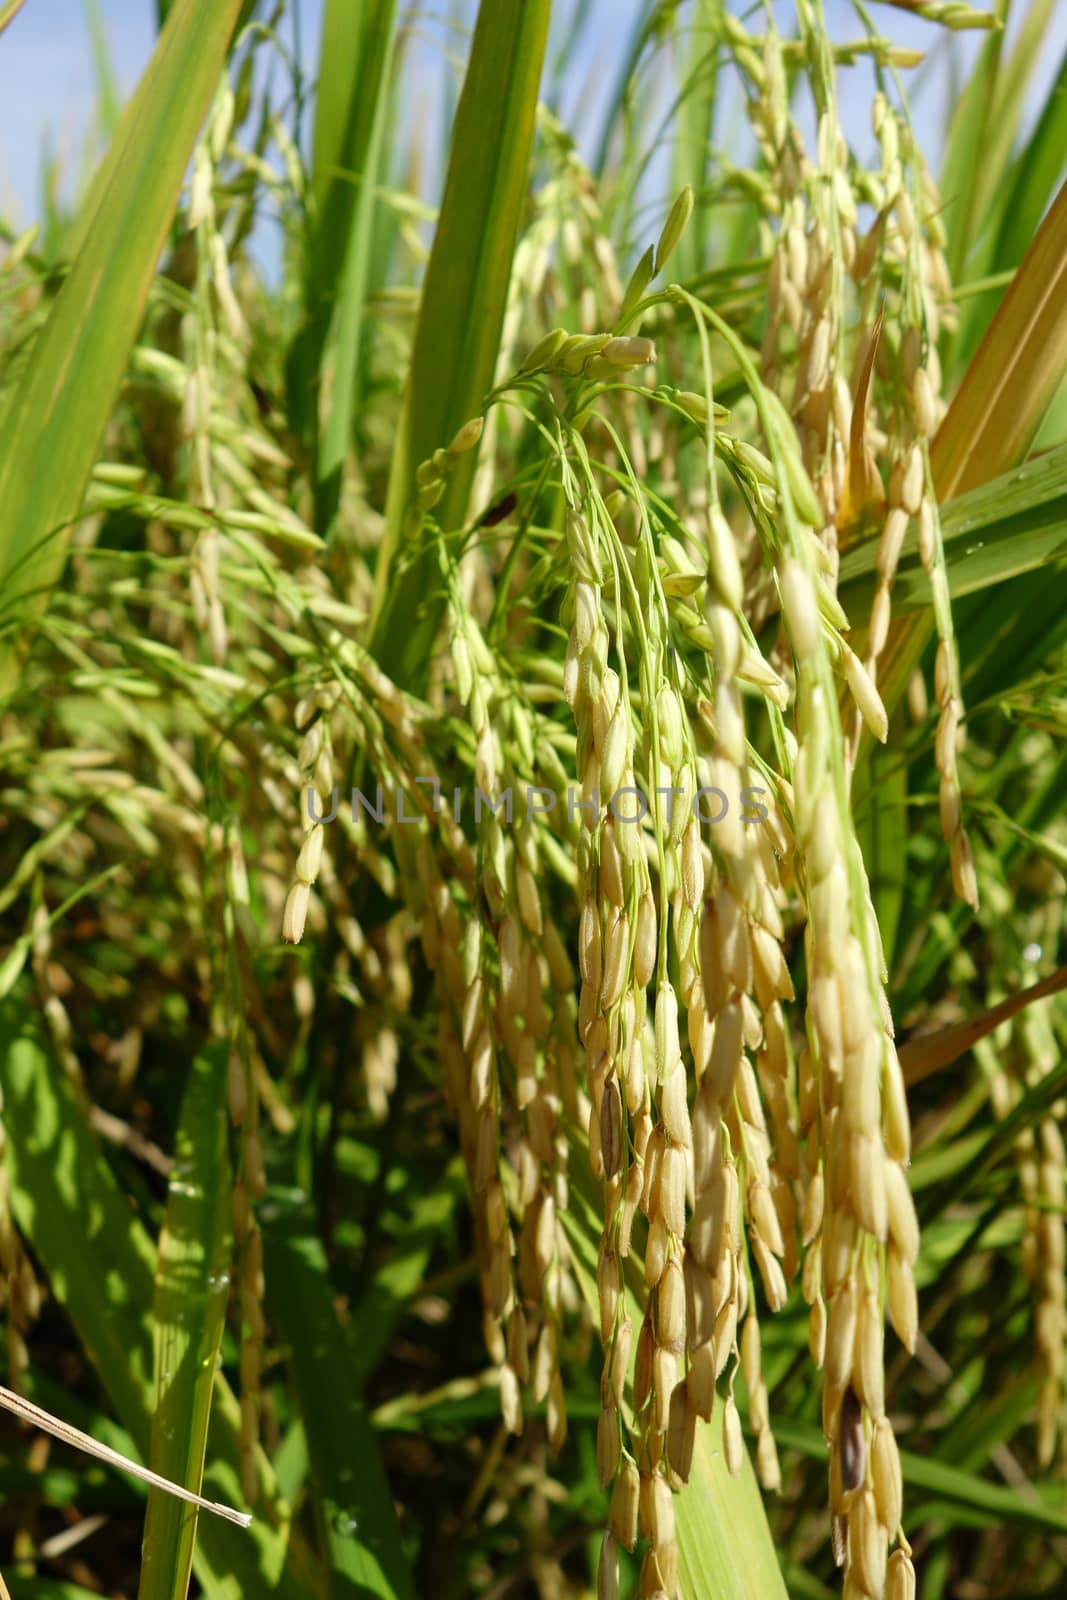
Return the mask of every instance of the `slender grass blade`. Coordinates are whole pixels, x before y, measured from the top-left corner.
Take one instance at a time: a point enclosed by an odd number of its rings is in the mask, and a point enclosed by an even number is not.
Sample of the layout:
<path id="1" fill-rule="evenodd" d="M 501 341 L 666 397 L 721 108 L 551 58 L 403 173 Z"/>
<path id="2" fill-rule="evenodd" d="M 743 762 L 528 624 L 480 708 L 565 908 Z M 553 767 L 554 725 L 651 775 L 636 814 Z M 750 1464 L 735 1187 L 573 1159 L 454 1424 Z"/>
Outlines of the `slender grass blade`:
<path id="1" fill-rule="evenodd" d="M 425 281 L 402 422 L 390 480 L 386 540 L 378 562 L 373 649 L 381 664 L 405 687 L 419 693 L 428 679 L 430 649 L 443 610 L 433 548 L 406 549 L 404 529 L 417 466 L 449 443 L 456 431 L 479 412 L 493 381 L 515 243 L 526 194 L 538 93 L 550 12 L 548 0 L 483 0 L 475 29 L 465 82 L 457 111 L 442 205 Z M 470 451 L 458 461 L 436 513 L 443 528 L 456 529 L 463 519 L 477 452 Z"/>
<path id="2" fill-rule="evenodd" d="M 105 165 L 108 180 L 26 368 L 0 419 L 0 501 L 6 510 L 0 540 L 0 590 L 4 596 L 1 620 L 9 623 L 13 610 L 43 606 L 64 566 L 69 524 L 78 512 L 102 432 L 110 414 L 175 207 L 194 141 L 211 100 L 240 7 L 240 0 L 177 0 L 115 141 L 115 157 Z M 0 695 L 10 688 L 14 666 L 11 656 L 0 660 Z"/>
<path id="3" fill-rule="evenodd" d="M 154 1401 L 152 1415 L 150 1459 L 154 1469 L 196 1491 L 202 1479 L 217 1361 L 226 1313 L 231 1253 L 231 1178 L 227 1145 L 226 1048 L 216 1045 L 192 1063 L 176 1137 L 175 1162 L 170 1178 L 166 1214 L 160 1240 L 153 1307 Z M 186 1600 L 198 1527 L 196 1514 L 156 1489 L 149 1493 L 138 1600 Z"/>

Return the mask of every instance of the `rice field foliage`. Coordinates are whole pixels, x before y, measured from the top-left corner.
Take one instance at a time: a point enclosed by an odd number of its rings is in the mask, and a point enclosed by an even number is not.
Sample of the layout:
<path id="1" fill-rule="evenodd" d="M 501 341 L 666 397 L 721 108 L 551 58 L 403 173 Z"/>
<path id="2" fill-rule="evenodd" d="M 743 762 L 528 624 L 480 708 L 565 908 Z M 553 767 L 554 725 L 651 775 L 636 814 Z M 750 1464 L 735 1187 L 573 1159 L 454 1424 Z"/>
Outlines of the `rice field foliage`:
<path id="1" fill-rule="evenodd" d="M 0 1593 L 47 1598 L 644 1596 L 970 1600 L 1061 1594 L 1065 1564 L 1064 992 L 1067 471 L 1067 220 L 1061 70 L 1046 83 L 1053 5 L 900 4 L 922 35 L 858 0 L 848 31 L 815 0 L 752 9 L 714 0 L 645 0 L 611 26 L 583 0 L 493 0 L 438 16 L 386 0 L 326 0 L 318 61 L 302 59 L 297 5 L 173 0 L 143 79 L 120 112 L 100 31 L 94 40 L 107 151 L 69 216 L 52 206 L 43 230 L 0 225 L 0 1380 Z M 936 141 L 923 59 L 981 39 Z M 0 50 L 16 60 L 21 7 L 0 7 Z"/>

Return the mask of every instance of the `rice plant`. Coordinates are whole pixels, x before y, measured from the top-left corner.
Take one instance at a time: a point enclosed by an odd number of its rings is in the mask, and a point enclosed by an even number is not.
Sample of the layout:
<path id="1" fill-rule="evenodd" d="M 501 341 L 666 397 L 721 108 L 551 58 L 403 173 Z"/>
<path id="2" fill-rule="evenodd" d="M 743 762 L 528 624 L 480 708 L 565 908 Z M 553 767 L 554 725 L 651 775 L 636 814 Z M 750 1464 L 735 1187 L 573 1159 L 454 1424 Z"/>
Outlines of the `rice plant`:
<path id="1" fill-rule="evenodd" d="M 1036 96 L 1057 16 L 1050 0 L 983 10 L 959 0 L 783 6 L 650 0 L 617 13 L 576 0 L 492 0 L 439 15 L 390 0 L 324 0 L 318 61 L 304 60 L 296 0 L 171 0 L 149 64 L 74 208 L 42 229 L 0 228 L 0 1300 L 4 1327 L 0 1595 L 71 1599 L 591 1596 L 973 1600 L 1063 1594 L 1065 1563 L 1064 1003 L 1067 407 L 1067 66 Z M 980 31 L 935 150 L 923 72 Z M 0 8 L 0 56 L 18 62 L 18 2 Z"/>

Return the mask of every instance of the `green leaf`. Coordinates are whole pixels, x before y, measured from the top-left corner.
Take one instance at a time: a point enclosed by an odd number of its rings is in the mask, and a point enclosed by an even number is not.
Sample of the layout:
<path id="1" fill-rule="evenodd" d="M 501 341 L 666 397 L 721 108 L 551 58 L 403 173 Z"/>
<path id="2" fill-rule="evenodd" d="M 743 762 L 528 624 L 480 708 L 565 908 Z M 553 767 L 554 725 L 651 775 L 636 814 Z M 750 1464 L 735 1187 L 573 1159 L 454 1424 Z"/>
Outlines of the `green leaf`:
<path id="1" fill-rule="evenodd" d="M 966 598 L 953 608 L 961 659 L 965 666 L 964 691 L 966 703 L 975 705 L 1005 696 L 1055 658 L 1067 638 L 1067 618 L 1057 584 L 1049 581 L 1049 574 L 1039 568 L 1013 581 Z M 1067 507 L 1062 528 L 1067 532 Z"/>
<path id="2" fill-rule="evenodd" d="M 1051 198 L 1062 179 L 1067 158 L 1067 56 L 1066 52 L 1029 140 L 1016 157 L 999 191 L 999 218 L 979 267 L 983 277 L 1015 269 L 1023 258 Z M 959 330 L 952 345 L 954 359 L 970 359 L 998 304 L 999 294 L 993 289 L 961 300 Z"/>
<path id="3" fill-rule="evenodd" d="M 94 186 L 88 203 L 93 212 L 67 277 L 0 420 L 0 503 L 5 507 L 0 543 L 0 625 L 10 626 L 16 606 L 42 607 L 64 567 L 69 524 L 77 515 L 102 433 L 112 409 L 175 207 L 193 145 L 217 82 L 242 0 L 177 0 L 134 98 L 128 106 L 104 166 L 106 186 Z M 0 662 L 0 696 L 10 689 L 15 665 L 9 655 Z"/>
<path id="4" fill-rule="evenodd" d="M 703 198 L 712 173 L 715 123 L 719 83 L 719 63 L 718 44 L 723 32 L 724 0 L 696 0 L 684 39 L 678 47 L 685 50 L 686 77 L 680 91 L 679 123 L 681 135 L 675 140 L 672 191 L 677 192 L 688 182 L 694 191 L 697 206 L 679 246 L 673 276 L 683 282 L 696 277 L 709 261 L 709 229 L 712 211 Z"/>
<path id="5" fill-rule="evenodd" d="M 445 1226 L 465 1199 L 464 1167 L 458 1159 L 451 1163 L 442 1182 L 416 1200 L 399 1240 L 372 1277 L 354 1310 L 348 1333 L 349 1360 L 354 1386 L 360 1392 L 389 1343 L 398 1315 L 422 1283 L 431 1252 Z"/>
<path id="6" fill-rule="evenodd" d="M 289 1346 L 289 1366 L 306 1433 L 316 1514 L 323 1548 L 339 1594 L 375 1595 L 387 1600 L 413 1600 L 415 1590 L 401 1545 L 399 1527 L 376 1437 L 360 1395 L 345 1336 L 338 1322 L 327 1261 L 311 1209 L 301 1194 L 273 1189 L 262 1209 L 269 1319 Z"/>
<path id="7" fill-rule="evenodd" d="M 942 532 L 950 593 L 956 598 L 997 586 L 1012 578 L 1033 571 L 1067 555 L 1067 446 L 1060 446 L 952 500 L 942 508 Z M 868 613 L 875 589 L 878 540 L 874 538 L 850 549 L 842 557 L 839 578 L 839 596 L 848 616 L 861 617 Z M 917 529 L 913 524 L 905 538 L 893 590 L 894 612 L 925 611 L 932 601 L 929 580 L 918 554 Z"/>
<path id="8" fill-rule="evenodd" d="M 85 0 L 86 19 L 88 27 L 96 86 L 97 113 L 102 130 L 109 139 L 114 136 L 120 116 L 119 96 L 113 73 L 107 36 L 98 0 Z"/>
<path id="9" fill-rule="evenodd" d="M 790 1563 L 784 1563 L 784 1572 L 791 1600 L 834 1600 L 835 1591 L 829 1588 L 811 1573 L 803 1568 L 795 1566 Z"/>
<path id="10" fill-rule="evenodd" d="M 1039 1381 L 1035 1373 L 1024 1372 L 995 1391 L 982 1406 L 972 1405 L 961 1411 L 953 1425 L 945 1431 L 940 1441 L 939 1456 L 965 1468 L 976 1467 L 989 1458 L 997 1446 L 1017 1433 L 1032 1415 L 1039 1388 Z"/>
<path id="11" fill-rule="evenodd" d="M 63 1306 L 117 1413 L 142 1458 L 148 1454 L 152 1392 L 152 1338 L 149 1317 L 156 1264 L 155 1249 L 98 1150 L 78 1107 L 73 1088 L 49 1056 L 27 1014 L 14 998 L 0 1005 L 0 1052 L 3 1056 L 4 1116 L 13 1216 L 48 1275 L 55 1298 Z M 289 1511 L 278 1496 L 269 1464 L 260 1456 L 260 1494 L 252 1527 L 247 1531 L 210 1517 L 200 1527 L 194 1566 L 209 1600 L 241 1600 L 250 1595 L 269 1593 L 278 1600 L 303 1600 L 324 1594 L 321 1573 L 289 1523 Z M 221 1375 L 217 1377 L 204 1492 L 223 1503 L 240 1504 L 240 1414 L 237 1399 Z"/>
<path id="12" fill-rule="evenodd" d="M 1067 1063 L 1059 1062 L 1053 1069 L 1027 1089 L 1008 1115 L 997 1124 L 967 1162 L 943 1183 L 931 1187 L 924 1196 L 919 1219 L 925 1225 L 927 1219 L 939 1215 L 948 1207 L 959 1203 L 982 1178 L 992 1171 L 1011 1154 L 1021 1136 L 1036 1125 L 1042 1116 L 1048 1113 L 1067 1083 Z"/>
<path id="13" fill-rule="evenodd" d="M 980 206 L 980 185 L 973 151 L 982 147 L 992 109 L 1003 49 L 1004 33 L 997 29 L 984 40 L 968 85 L 956 103 L 949 130 L 940 182 L 941 193 L 949 239 L 947 256 L 953 280 L 958 281 L 965 276 L 965 265 L 979 220 Z M 1004 4 L 1002 0 L 999 11 L 1003 14 Z"/>
<path id="14" fill-rule="evenodd" d="M 978 191 L 983 228 L 988 226 L 993 214 L 1003 201 L 1004 180 L 1024 121 L 1032 110 L 1034 95 L 1033 77 L 1048 46 L 1049 24 L 1058 0 L 1030 0 L 1017 31 L 1011 30 L 1014 35 L 1012 47 L 1006 61 L 1002 59 L 997 76 L 982 161 L 973 163 L 973 179 Z M 1006 22 L 1010 4 L 1008 0 L 1002 11 Z"/>
<path id="15" fill-rule="evenodd" d="M 231 1179 L 227 1143 L 226 1078 L 227 1050 L 217 1044 L 192 1064 L 176 1136 L 175 1163 L 170 1177 L 166 1214 L 160 1240 L 153 1309 L 154 1397 L 152 1413 L 150 1465 L 156 1471 L 198 1492 L 201 1484 L 218 1354 L 226 1315 L 231 1251 Z M 186 1600 L 197 1533 L 197 1511 L 154 1488 L 149 1493 L 138 1600 Z"/>
<path id="16" fill-rule="evenodd" d="M 948 262 L 953 282 L 964 282 L 969 271 L 983 277 L 1001 263 L 995 251 L 998 227 L 1007 214 L 1010 186 L 1006 181 L 1020 124 L 1033 98 L 1032 78 L 1046 41 L 1054 0 L 1031 0 L 1009 56 L 1005 59 L 1005 33 L 996 29 L 983 45 L 969 83 L 959 101 L 954 115 L 942 173 L 941 194 L 949 236 Z M 1025 249 L 1041 216 L 1039 211 L 1022 241 Z M 996 13 L 1004 21 L 1009 8 L 1009 0 L 1001 0 Z M 977 149 L 982 151 L 981 162 L 973 158 Z M 950 343 L 957 347 L 963 342 L 958 338 Z"/>
<path id="17" fill-rule="evenodd" d="M 358 399 L 360 352 L 373 242 L 373 218 L 396 29 L 397 0 L 328 0 L 324 14 L 316 101 L 308 237 L 307 320 L 296 341 L 290 366 L 291 404 L 295 427 L 316 437 L 316 523 L 326 534 L 334 517 Z M 329 399 L 318 437 L 321 371 L 326 360 L 331 360 Z"/>
<path id="18" fill-rule="evenodd" d="M 721 1414 L 716 1413 L 709 1424 L 698 1423 L 690 1481 L 677 1497 L 676 1514 L 680 1574 L 684 1593 L 693 1600 L 715 1600 L 721 1595 L 754 1600 L 785 1600 L 786 1590 L 756 1479 L 746 1451 L 744 1468 L 736 1479 L 728 1473 L 721 1445 Z"/>
<path id="19" fill-rule="evenodd" d="M 403 414 L 390 478 L 386 537 L 378 562 L 372 649 L 381 665 L 402 686 L 418 694 L 428 681 L 431 648 L 442 614 L 434 548 L 417 542 L 413 550 L 403 549 L 416 468 L 449 442 L 463 424 L 480 413 L 493 381 L 517 235 L 526 197 L 540 77 L 549 22 L 550 0 L 482 0 L 454 128 L 443 200 L 423 290 Z M 478 453 L 470 450 L 457 460 L 435 515 L 446 531 L 461 526 Z"/>

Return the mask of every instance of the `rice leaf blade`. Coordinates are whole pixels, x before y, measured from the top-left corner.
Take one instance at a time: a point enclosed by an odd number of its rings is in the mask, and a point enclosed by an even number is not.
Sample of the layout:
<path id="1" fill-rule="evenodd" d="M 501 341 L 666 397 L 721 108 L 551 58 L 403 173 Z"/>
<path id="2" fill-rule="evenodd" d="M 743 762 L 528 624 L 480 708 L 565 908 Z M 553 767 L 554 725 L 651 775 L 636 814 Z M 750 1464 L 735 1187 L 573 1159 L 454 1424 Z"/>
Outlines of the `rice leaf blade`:
<path id="1" fill-rule="evenodd" d="M 366 86 L 361 85 L 357 101 L 362 112 L 370 106 L 372 113 L 360 129 L 358 190 L 348 225 L 338 299 L 334 354 L 333 386 L 319 450 L 317 475 L 318 525 L 326 533 L 331 527 L 340 495 L 341 475 L 359 400 L 362 333 L 370 276 L 375 194 L 380 168 L 396 22 L 396 0 L 375 6 L 366 47 Z"/>
<path id="2" fill-rule="evenodd" d="M 101 126 L 109 139 L 114 136 L 120 115 L 119 95 L 115 79 L 106 30 L 97 0 L 85 0 L 85 9 L 90 39 L 94 71 L 97 109 Z"/>
<path id="3" fill-rule="evenodd" d="M 1011 468 L 1023 459 L 1067 370 L 1067 188 L 1062 186 L 967 372 L 933 444 L 932 464 L 940 499 L 947 500 Z"/>
<path id="4" fill-rule="evenodd" d="M 717 46 L 723 28 L 723 0 L 698 0 L 690 24 L 690 36 L 685 62 L 688 70 L 680 108 L 681 134 L 676 144 L 673 190 L 677 194 L 688 182 L 697 200 L 693 215 L 678 246 L 675 262 L 671 266 L 671 274 L 684 280 L 696 277 L 709 259 L 709 232 L 712 211 L 703 199 L 709 180 L 709 161 L 714 139 L 714 127 L 718 101 L 719 68 Z"/>
<path id="5" fill-rule="evenodd" d="M 200 1490 L 217 1360 L 226 1315 L 231 1247 L 231 1179 L 227 1146 L 226 1081 L 227 1052 L 217 1044 L 192 1063 L 176 1137 L 176 1150 L 158 1256 L 152 1317 L 155 1397 L 152 1412 L 150 1459 L 153 1469 L 191 1489 Z M 197 1511 L 152 1488 L 149 1493 L 138 1600 L 183 1600 L 188 1591 L 197 1534 Z"/>
<path id="6" fill-rule="evenodd" d="M 290 408 L 295 428 L 316 438 L 316 524 L 325 533 L 333 521 L 339 497 L 341 475 L 357 404 L 361 346 L 374 238 L 373 223 L 396 29 L 397 0 L 329 0 L 323 18 L 310 189 L 306 319 L 290 357 Z M 320 420 L 321 376 L 328 349 L 333 353 L 325 415 Z"/>
<path id="7" fill-rule="evenodd" d="M 242 0 L 178 0 L 115 139 L 115 157 L 107 162 L 108 181 L 25 370 L 4 411 L 0 433 L 0 500 L 5 508 L 4 531 L 0 539 L 0 586 L 3 592 L 3 621 L 8 624 L 16 604 L 41 607 L 64 566 L 68 525 L 77 514 L 101 436 L 111 410 L 140 321 L 198 130 L 211 100 Z M 0 694 L 10 682 L 11 659 L 0 659 Z"/>
<path id="8" fill-rule="evenodd" d="M 1066 52 L 1030 138 L 1013 162 L 1000 191 L 998 222 L 979 265 L 982 275 L 1014 270 L 1022 259 L 1049 202 L 1063 178 L 1067 156 L 1067 56 Z M 997 290 L 961 299 L 959 330 L 952 342 L 953 365 L 970 360 L 1000 301 Z"/>
<path id="9" fill-rule="evenodd" d="M 337 1590 L 389 1600 L 414 1600 L 415 1590 L 400 1541 L 400 1532 L 376 1437 L 354 1378 L 346 1340 L 337 1319 L 326 1257 L 309 1206 L 294 1201 L 289 1191 L 273 1191 L 264 1208 L 263 1224 L 270 1316 L 289 1348 L 290 1368 L 306 1432 L 320 1538 Z"/>
<path id="10" fill-rule="evenodd" d="M 397 1247 L 375 1272 L 353 1313 L 347 1333 L 348 1359 L 355 1388 L 360 1392 L 387 1346 L 398 1315 L 421 1283 L 435 1243 L 463 1201 L 463 1176 L 459 1162 L 453 1162 L 449 1167 L 444 1181 L 416 1202 Z"/>
<path id="11" fill-rule="evenodd" d="M 984 40 L 970 81 L 958 102 L 949 128 L 940 184 L 949 238 L 947 257 L 954 282 L 963 278 L 972 241 L 979 225 L 980 183 L 973 151 L 983 148 L 1001 67 L 1004 38 L 1002 30 L 995 30 Z"/>
<path id="12" fill-rule="evenodd" d="M 525 199 L 537 101 L 550 12 L 550 0 L 482 0 L 452 138 L 444 195 L 425 279 L 404 408 L 390 480 L 385 541 L 378 562 L 372 647 L 381 665 L 404 687 L 420 693 L 428 678 L 430 649 L 443 609 L 435 574 L 436 555 L 432 548 L 404 549 L 404 529 L 417 466 L 449 443 L 456 431 L 479 412 L 493 380 L 518 228 Z M 477 452 L 469 450 L 456 464 L 435 514 L 444 530 L 457 528 L 463 519 Z"/>
<path id="13" fill-rule="evenodd" d="M 949 257 L 954 279 L 961 282 L 969 275 L 983 277 L 1004 264 L 997 254 L 997 232 L 1010 211 L 1009 185 L 1005 182 L 1041 48 L 1047 33 L 1053 0 L 1032 0 L 1009 55 L 1004 55 L 1005 36 L 1003 30 L 994 31 L 983 46 L 977 69 L 964 95 L 946 158 L 943 189 L 949 233 Z M 973 301 L 956 335 L 946 340 L 953 366 L 973 354 Z M 1023 240 L 1024 250 L 1041 216 L 1039 211 Z M 1003 21 L 1007 19 L 1008 2 L 998 8 Z M 973 159 L 977 149 L 982 151 L 981 161 Z"/>
<path id="14" fill-rule="evenodd" d="M 1067 555 L 1067 446 L 1061 446 L 952 500 L 942 509 L 942 531 L 949 588 L 954 599 L 986 590 L 1043 567 Z M 847 614 L 861 616 L 869 611 L 874 592 L 877 539 L 846 550 L 841 560 L 841 599 Z M 918 556 L 915 528 L 906 536 L 893 593 L 895 610 L 901 614 L 930 606 L 930 583 Z"/>

